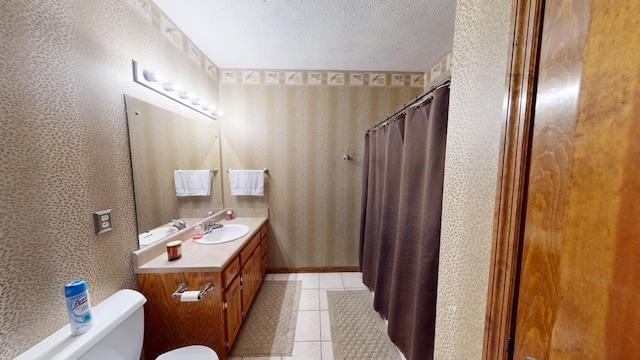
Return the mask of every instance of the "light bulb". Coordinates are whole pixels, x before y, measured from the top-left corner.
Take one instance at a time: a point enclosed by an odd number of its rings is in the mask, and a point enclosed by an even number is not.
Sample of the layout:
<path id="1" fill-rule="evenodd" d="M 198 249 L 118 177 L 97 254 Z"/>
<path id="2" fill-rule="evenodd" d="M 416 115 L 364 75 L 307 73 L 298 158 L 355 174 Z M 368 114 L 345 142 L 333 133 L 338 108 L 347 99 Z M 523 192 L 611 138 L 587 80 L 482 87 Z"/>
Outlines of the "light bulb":
<path id="1" fill-rule="evenodd" d="M 143 70 L 143 76 L 147 81 L 152 82 L 164 81 L 165 80 L 165 76 L 163 74 L 159 73 L 155 73 L 148 70 Z"/>
<path id="2" fill-rule="evenodd" d="M 166 91 L 172 91 L 176 90 L 177 86 L 173 83 L 169 82 L 165 82 L 163 85 L 163 87 L 165 90 Z"/>

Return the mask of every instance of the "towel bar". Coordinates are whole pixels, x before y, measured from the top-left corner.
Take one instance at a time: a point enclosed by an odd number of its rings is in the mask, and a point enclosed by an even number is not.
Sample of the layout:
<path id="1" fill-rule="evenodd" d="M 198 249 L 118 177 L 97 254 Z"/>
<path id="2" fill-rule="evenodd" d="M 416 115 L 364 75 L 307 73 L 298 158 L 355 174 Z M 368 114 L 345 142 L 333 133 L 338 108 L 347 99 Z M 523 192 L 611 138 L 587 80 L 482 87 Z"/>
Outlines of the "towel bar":
<path id="1" fill-rule="evenodd" d="M 214 173 L 214 174 L 218 172 L 218 169 L 216 168 L 209 170 L 210 172 Z M 173 171 L 178 171 L 182 169 L 180 168 L 178 168 Z"/>
<path id="2" fill-rule="evenodd" d="M 265 174 L 268 174 L 269 172 L 268 168 L 264 168 L 263 171 Z M 226 171 L 229 172 L 230 170 L 234 170 L 231 168 L 230 168 Z"/>

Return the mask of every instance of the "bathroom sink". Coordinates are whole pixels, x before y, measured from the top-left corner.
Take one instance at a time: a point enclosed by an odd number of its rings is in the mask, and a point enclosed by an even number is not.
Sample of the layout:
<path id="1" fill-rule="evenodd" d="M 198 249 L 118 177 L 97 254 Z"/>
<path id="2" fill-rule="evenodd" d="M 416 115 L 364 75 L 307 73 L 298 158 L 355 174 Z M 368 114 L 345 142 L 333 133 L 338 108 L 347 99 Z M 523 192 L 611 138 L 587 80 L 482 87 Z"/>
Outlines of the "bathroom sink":
<path id="1" fill-rule="evenodd" d="M 151 244 L 171 234 L 168 230 L 173 226 L 162 227 L 158 228 L 139 234 L 139 244 L 141 247 L 150 245 Z"/>
<path id="2" fill-rule="evenodd" d="M 237 224 L 227 224 L 220 228 L 214 230 L 208 234 L 201 239 L 195 240 L 193 241 L 200 244 L 217 244 L 232 241 L 241 238 L 249 232 L 249 227 L 245 225 Z"/>

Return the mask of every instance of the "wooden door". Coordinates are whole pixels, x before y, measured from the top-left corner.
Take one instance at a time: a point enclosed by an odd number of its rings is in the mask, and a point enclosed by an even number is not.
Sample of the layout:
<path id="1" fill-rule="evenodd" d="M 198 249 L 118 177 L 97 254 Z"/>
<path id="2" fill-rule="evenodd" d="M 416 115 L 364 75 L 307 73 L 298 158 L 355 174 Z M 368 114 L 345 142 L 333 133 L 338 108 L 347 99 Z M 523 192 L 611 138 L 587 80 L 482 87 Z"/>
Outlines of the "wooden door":
<path id="1" fill-rule="evenodd" d="M 516 279 L 515 318 L 512 334 L 515 339 L 513 359 L 628 359 L 640 357 L 640 40 L 640 1 L 610 0 L 573 1 L 568 0 L 546 0 L 544 11 L 527 183 L 525 192 L 519 274 Z"/>

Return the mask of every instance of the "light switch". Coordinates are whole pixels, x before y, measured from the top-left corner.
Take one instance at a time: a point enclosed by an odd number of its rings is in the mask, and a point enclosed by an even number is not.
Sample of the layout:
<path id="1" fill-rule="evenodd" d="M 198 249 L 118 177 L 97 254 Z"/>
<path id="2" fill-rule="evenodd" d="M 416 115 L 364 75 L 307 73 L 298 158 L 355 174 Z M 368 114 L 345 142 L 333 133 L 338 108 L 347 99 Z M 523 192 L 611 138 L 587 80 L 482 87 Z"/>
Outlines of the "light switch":
<path id="1" fill-rule="evenodd" d="M 101 234 L 113 230 L 111 208 L 106 210 L 98 211 L 93 214 L 94 219 L 94 223 L 96 234 Z"/>

